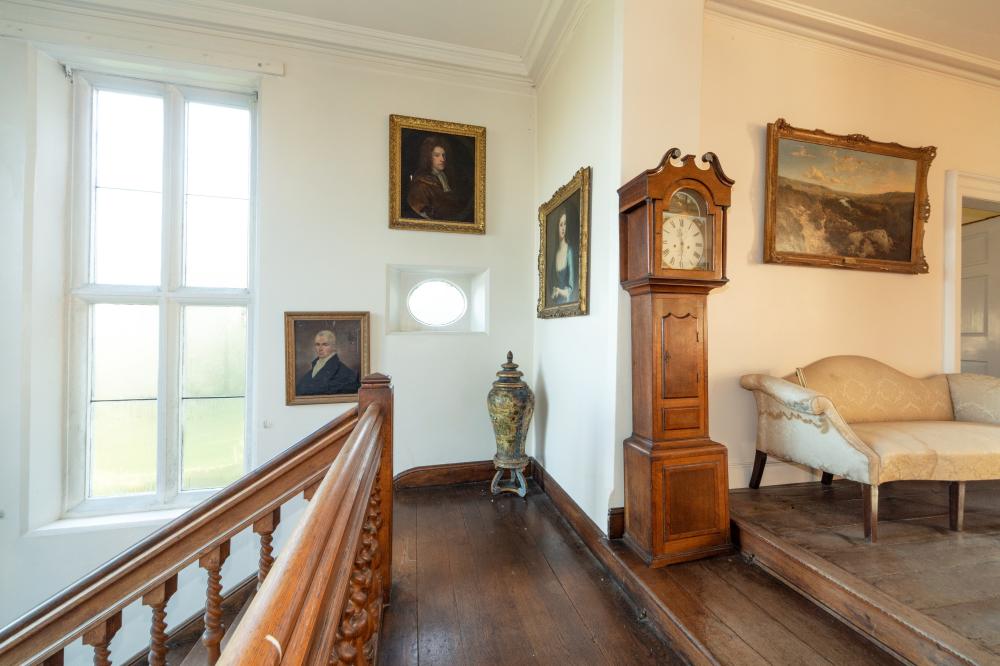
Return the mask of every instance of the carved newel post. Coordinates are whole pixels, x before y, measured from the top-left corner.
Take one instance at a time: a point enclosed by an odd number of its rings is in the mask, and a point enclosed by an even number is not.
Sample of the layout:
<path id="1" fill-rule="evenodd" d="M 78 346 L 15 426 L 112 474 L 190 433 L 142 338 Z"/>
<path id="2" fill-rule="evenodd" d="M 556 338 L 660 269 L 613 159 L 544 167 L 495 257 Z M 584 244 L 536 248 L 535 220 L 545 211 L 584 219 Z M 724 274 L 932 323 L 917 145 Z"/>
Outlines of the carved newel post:
<path id="1" fill-rule="evenodd" d="M 491 493 L 512 492 L 524 498 L 527 488 L 524 471 L 530 459 L 525 455 L 525 439 L 534 408 L 534 393 L 522 378 L 523 374 L 513 360 L 513 352 L 508 352 L 506 361 L 498 373 L 487 398 L 487 404 L 495 434 L 497 450 L 494 460 L 496 471 L 491 484 Z M 505 482 L 500 481 L 505 470 L 510 470 L 510 479 Z"/>

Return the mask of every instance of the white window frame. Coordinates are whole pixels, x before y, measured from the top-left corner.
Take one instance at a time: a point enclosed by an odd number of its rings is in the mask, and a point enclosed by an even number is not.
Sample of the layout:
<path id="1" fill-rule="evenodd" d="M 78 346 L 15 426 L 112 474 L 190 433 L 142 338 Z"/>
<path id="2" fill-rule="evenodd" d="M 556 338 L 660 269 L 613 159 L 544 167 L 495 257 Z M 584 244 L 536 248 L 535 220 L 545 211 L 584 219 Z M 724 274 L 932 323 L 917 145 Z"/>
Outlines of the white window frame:
<path id="1" fill-rule="evenodd" d="M 181 443 L 180 420 L 182 307 L 187 305 L 244 306 L 247 314 L 245 414 L 244 435 L 244 473 L 253 467 L 252 369 L 256 282 L 257 134 L 256 92 L 236 93 L 86 72 L 74 72 L 74 144 L 71 204 L 68 373 L 67 410 L 67 446 L 64 512 L 65 517 L 122 513 L 191 506 L 214 494 L 218 489 L 181 490 Z M 97 89 L 162 96 L 164 103 L 164 131 L 160 285 L 150 287 L 93 285 L 92 230 L 94 156 L 93 93 Z M 149 494 L 87 499 L 89 390 L 90 382 L 91 306 L 102 303 L 150 304 L 159 306 L 159 349 L 157 405 L 157 447 L 156 492 Z M 182 286 L 183 274 L 185 102 L 196 101 L 245 108 L 250 112 L 251 136 L 247 288 L 207 288 Z"/>

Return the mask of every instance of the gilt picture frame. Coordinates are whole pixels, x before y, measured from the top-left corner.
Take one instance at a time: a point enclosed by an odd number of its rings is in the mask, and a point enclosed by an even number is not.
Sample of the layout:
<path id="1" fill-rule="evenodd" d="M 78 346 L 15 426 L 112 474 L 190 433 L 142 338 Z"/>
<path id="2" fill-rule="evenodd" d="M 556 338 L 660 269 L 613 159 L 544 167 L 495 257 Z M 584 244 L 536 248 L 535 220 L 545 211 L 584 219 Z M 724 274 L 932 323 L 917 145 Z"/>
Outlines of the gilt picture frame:
<path id="1" fill-rule="evenodd" d="M 357 402 L 361 379 L 370 373 L 370 314 L 366 312 L 285 312 L 285 375 L 286 405 Z"/>
<path id="2" fill-rule="evenodd" d="M 587 315 L 589 311 L 589 249 L 591 182 L 591 167 L 583 167 L 578 170 L 570 181 L 558 189 L 549 200 L 538 207 L 539 239 L 538 275 L 539 287 L 537 310 L 537 318 L 550 318 Z"/>
<path id="3" fill-rule="evenodd" d="M 395 115 L 390 115 L 390 211 L 389 228 L 473 234 L 485 234 L 486 156 L 486 128 L 481 126 Z"/>
<path id="4" fill-rule="evenodd" d="M 809 130 L 793 127 L 782 118 L 768 125 L 764 263 L 787 264 L 914 274 L 929 272 L 923 249 L 924 226 L 930 214 L 927 180 L 930 165 L 936 154 L 936 147 L 908 147 L 895 143 L 875 141 L 862 134 L 835 135 L 819 129 Z"/>

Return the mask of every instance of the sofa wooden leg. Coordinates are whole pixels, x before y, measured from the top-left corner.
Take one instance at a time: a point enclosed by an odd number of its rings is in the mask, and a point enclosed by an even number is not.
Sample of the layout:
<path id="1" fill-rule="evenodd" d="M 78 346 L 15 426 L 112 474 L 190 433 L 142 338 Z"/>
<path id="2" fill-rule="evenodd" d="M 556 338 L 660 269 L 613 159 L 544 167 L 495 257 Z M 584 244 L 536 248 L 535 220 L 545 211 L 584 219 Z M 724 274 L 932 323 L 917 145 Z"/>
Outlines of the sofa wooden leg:
<path id="1" fill-rule="evenodd" d="M 878 534 L 878 485 L 873 485 L 865 484 L 862 486 L 863 492 L 864 516 L 864 532 L 866 540 L 870 543 L 876 543 Z"/>
<path id="2" fill-rule="evenodd" d="M 767 454 L 758 450 L 755 453 L 755 458 L 749 485 L 750 489 L 759 489 L 767 458 Z"/>
<path id="3" fill-rule="evenodd" d="M 965 496 L 966 482 L 962 481 L 950 482 L 949 491 L 949 507 L 950 529 L 956 531 L 963 531 Z"/>
<path id="4" fill-rule="evenodd" d="M 823 472 L 822 473 L 821 483 L 828 486 L 832 484 L 834 474 Z"/>

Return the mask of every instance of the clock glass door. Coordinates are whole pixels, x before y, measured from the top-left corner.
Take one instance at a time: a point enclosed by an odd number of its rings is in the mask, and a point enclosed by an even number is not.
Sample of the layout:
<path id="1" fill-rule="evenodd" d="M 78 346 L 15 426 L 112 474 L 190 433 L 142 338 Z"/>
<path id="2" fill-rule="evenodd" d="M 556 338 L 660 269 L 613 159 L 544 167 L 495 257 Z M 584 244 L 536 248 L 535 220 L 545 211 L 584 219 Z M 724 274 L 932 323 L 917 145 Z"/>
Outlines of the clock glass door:
<path id="1" fill-rule="evenodd" d="M 661 267 L 666 269 L 703 271 L 712 270 L 713 246 L 713 216 L 708 212 L 705 200 L 698 191 L 688 188 L 683 188 L 676 191 L 671 197 L 666 210 L 662 214 L 661 253 Z"/>

